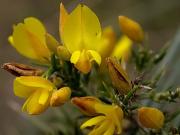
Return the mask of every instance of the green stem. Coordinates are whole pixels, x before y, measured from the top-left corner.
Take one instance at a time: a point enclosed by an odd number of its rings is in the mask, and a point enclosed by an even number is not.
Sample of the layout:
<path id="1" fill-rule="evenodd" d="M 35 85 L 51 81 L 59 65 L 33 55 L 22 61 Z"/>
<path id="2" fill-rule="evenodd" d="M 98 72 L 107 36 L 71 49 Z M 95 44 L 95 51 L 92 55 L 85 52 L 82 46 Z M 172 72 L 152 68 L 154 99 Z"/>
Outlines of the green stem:
<path id="1" fill-rule="evenodd" d="M 54 73 L 54 71 L 55 71 L 53 67 L 51 66 L 52 67 L 48 67 L 50 68 L 41 76 L 47 79 L 49 78 L 52 73 Z"/>
<path id="2" fill-rule="evenodd" d="M 133 95 L 138 89 L 139 87 L 138 86 L 134 86 L 133 90 L 128 93 L 124 99 L 123 102 L 124 105 L 127 105 L 129 100 L 130 100 Z"/>

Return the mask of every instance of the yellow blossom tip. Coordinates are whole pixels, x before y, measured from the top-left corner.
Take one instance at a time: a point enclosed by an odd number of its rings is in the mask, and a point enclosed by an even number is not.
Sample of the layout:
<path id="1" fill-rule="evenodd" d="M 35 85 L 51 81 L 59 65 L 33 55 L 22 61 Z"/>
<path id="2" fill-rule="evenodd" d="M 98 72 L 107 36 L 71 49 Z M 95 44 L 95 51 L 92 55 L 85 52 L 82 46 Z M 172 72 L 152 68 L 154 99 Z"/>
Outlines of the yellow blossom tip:
<path id="1" fill-rule="evenodd" d="M 128 17 L 123 16 L 119 16 L 119 21 L 120 27 L 123 33 L 127 35 L 129 38 L 135 42 L 139 42 L 141 43 L 144 39 L 144 34 L 143 30 L 140 25 L 141 24 L 139 24 L 133 20 L 128 18 Z"/>
<path id="2" fill-rule="evenodd" d="M 32 59 L 41 63 L 48 63 L 50 58 L 50 52 L 47 47 L 45 41 L 45 36 L 46 30 L 43 24 L 37 19 L 33 17 L 29 17 L 24 19 L 24 23 L 18 23 L 13 29 L 12 38 L 10 38 L 10 41 L 13 47 L 22 55 L 28 58 Z"/>
<path id="3" fill-rule="evenodd" d="M 51 34 L 47 33 L 45 34 L 46 44 L 49 50 L 53 53 L 57 54 L 57 48 L 60 44 Z"/>
<path id="4" fill-rule="evenodd" d="M 10 43 L 13 47 L 14 43 L 13 36 L 12 35 L 8 37 L 9 44 Z"/>
<path id="5" fill-rule="evenodd" d="M 64 88 L 60 88 L 59 90 L 53 92 L 52 95 L 51 99 L 50 100 L 50 105 L 53 106 L 58 106 L 62 105 L 70 99 L 71 93 L 71 89 L 68 87 L 62 87 Z"/>
<path id="6" fill-rule="evenodd" d="M 164 115 L 159 109 L 151 107 L 142 107 L 138 109 L 138 119 L 141 125 L 147 128 L 158 129 L 162 128 L 162 127 L 164 123 Z"/>
<path id="7" fill-rule="evenodd" d="M 95 117 L 89 120 L 82 124 L 80 128 L 82 129 L 93 126 L 103 121 L 106 117 L 104 116 L 99 116 Z"/>
<path id="8" fill-rule="evenodd" d="M 131 40 L 126 36 L 125 35 L 121 37 L 117 43 L 111 55 L 112 57 L 116 57 L 119 61 L 121 58 L 121 61 L 126 63 L 130 58 L 131 57 L 132 45 L 133 44 L 132 40 Z"/>
<path id="9" fill-rule="evenodd" d="M 90 96 L 86 96 L 88 97 L 75 97 L 71 99 L 71 102 L 77 106 L 83 113 L 89 116 L 93 116 L 98 114 L 97 113 L 95 109 L 95 104 L 98 104 L 102 102 L 98 99 Z"/>
<path id="10" fill-rule="evenodd" d="M 60 11 L 59 24 L 59 32 L 61 39 L 62 37 L 63 29 L 68 16 L 68 13 L 63 4 L 64 3 L 60 3 Z"/>

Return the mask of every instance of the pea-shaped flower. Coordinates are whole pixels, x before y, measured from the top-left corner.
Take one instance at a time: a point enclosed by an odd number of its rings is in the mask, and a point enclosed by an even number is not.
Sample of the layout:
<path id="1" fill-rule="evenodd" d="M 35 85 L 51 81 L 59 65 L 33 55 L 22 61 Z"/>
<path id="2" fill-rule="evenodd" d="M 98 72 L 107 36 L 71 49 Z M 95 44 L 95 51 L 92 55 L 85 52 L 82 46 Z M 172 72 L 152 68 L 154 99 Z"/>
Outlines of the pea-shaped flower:
<path id="1" fill-rule="evenodd" d="M 43 24 L 37 19 L 32 17 L 27 17 L 29 18 L 24 19 L 24 23 L 19 23 L 13 27 L 13 32 L 11 36 L 9 37 L 9 41 L 14 48 L 22 55 L 26 57 L 42 63 L 48 63 L 50 58 L 50 52 L 47 47 L 46 45 L 45 38 L 46 30 Z"/>
<path id="2" fill-rule="evenodd" d="M 94 130 L 90 131 L 89 135 L 107 135 L 120 134 L 122 131 L 122 126 L 123 112 L 121 108 L 119 106 L 115 105 L 109 105 L 102 102 L 98 99 L 94 97 L 90 97 L 77 97 L 72 99 L 72 102 L 85 114 L 89 116 L 90 113 L 94 117 L 88 120 L 84 123 L 81 125 L 81 129 L 83 129 L 89 127 L 93 127 L 93 129 Z"/>
<path id="3" fill-rule="evenodd" d="M 87 6 L 80 4 L 70 13 L 69 15 L 61 4 L 61 9 L 60 24 L 60 28 L 61 38 L 64 45 L 67 48 L 71 55 L 70 59 L 71 63 L 73 63 L 77 69 L 84 73 L 86 73 L 90 72 L 92 65 L 92 61 L 94 61 L 99 64 L 101 63 L 101 57 L 97 50 L 98 49 L 98 45 L 101 38 L 101 28 L 100 23 L 97 17 L 94 12 L 90 10 Z"/>
<path id="4" fill-rule="evenodd" d="M 26 100 L 22 108 L 22 111 L 24 111 L 32 115 L 39 114 L 45 111 L 50 105 L 53 106 L 61 105 L 65 103 L 68 99 L 69 100 L 71 94 L 71 90 L 67 87 L 62 88 L 58 90 L 56 88 L 53 83 L 52 83 L 44 78 L 37 76 L 20 76 L 22 77 L 17 77 L 14 81 L 14 92 L 16 96 L 26 99 Z M 50 103 L 51 100 L 51 104 Z"/>

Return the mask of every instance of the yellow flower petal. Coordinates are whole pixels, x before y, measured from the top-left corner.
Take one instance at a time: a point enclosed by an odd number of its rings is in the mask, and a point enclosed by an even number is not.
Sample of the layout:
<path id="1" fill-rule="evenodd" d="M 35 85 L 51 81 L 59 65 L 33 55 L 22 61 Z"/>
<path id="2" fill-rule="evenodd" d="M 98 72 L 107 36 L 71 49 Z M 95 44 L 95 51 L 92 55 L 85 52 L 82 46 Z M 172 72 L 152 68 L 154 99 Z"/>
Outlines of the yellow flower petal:
<path id="1" fill-rule="evenodd" d="M 32 94 L 33 95 L 28 98 L 30 98 L 27 104 L 26 103 L 26 108 L 25 112 L 26 110 L 29 114 L 34 115 L 36 115 L 41 113 L 45 111 L 49 105 L 48 99 L 43 105 L 41 104 L 39 104 L 39 98 L 41 95 L 41 91 L 36 91 Z"/>
<path id="2" fill-rule="evenodd" d="M 25 56 L 26 57 L 33 59 L 37 59 L 38 57 L 35 52 L 31 45 L 33 44 L 29 42 L 31 41 L 28 39 L 29 35 L 28 37 L 26 30 L 25 32 L 26 27 L 21 23 L 19 24 L 18 25 L 14 27 L 13 38 L 14 43 L 13 45 L 20 54 Z"/>
<path id="3" fill-rule="evenodd" d="M 111 105 L 109 105 L 101 103 L 102 104 L 95 104 L 95 110 L 99 113 L 106 115 L 110 113 L 112 110 L 113 109 Z"/>
<path id="4" fill-rule="evenodd" d="M 36 90 L 42 89 L 46 89 L 50 91 L 52 91 L 54 87 L 54 85 L 49 81 L 41 77 L 35 76 L 20 76 L 22 77 L 17 77 L 14 81 L 14 92 L 16 96 L 22 97 L 26 98 L 27 97 L 31 94 Z"/>
<path id="5" fill-rule="evenodd" d="M 79 70 L 84 73 L 88 73 L 91 69 L 92 64 L 91 63 L 92 61 L 96 61 L 96 64 L 97 62 L 100 66 L 101 62 L 101 57 L 96 51 L 92 50 L 82 50 L 84 51 L 79 52 L 81 51 L 76 51 L 72 54 L 71 59 L 70 58 L 71 63 L 75 64 L 75 67 Z"/>
<path id="6" fill-rule="evenodd" d="M 118 129 L 116 129 L 118 134 L 120 134 L 122 131 L 122 127 L 121 129 L 122 125 L 122 123 L 121 125 L 123 118 L 123 113 L 122 109 L 117 106 L 116 105 L 114 109 L 115 113 L 113 114 L 113 118 L 116 128 Z"/>
<path id="7" fill-rule="evenodd" d="M 75 64 L 74 62 L 76 68 L 83 73 L 85 73 L 85 74 L 89 72 L 90 72 L 92 66 L 91 62 L 90 57 L 86 50 L 83 50 L 80 54 L 79 59 L 78 57 L 79 53 L 76 57 L 78 58 L 78 60 Z"/>
<path id="8" fill-rule="evenodd" d="M 10 36 L 9 35 L 8 40 L 13 47 L 14 45 L 14 43 L 13 36 Z"/>
<path id="9" fill-rule="evenodd" d="M 49 50 L 53 53 L 57 54 L 57 48 L 60 44 L 51 34 L 47 33 L 45 34 L 46 44 Z"/>
<path id="10" fill-rule="evenodd" d="M 100 40 L 98 52 L 100 53 L 103 58 L 109 57 L 111 54 L 114 48 L 116 40 L 116 36 L 114 31 L 112 27 L 110 26 L 106 27 L 103 29 L 102 35 L 102 39 Z"/>
<path id="11" fill-rule="evenodd" d="M 111 56 L 115 57 L 119 60 L 122 59 L 122 61 L 127 62 L 131 55 L 132 43 L 132 41 L 126 36 L 122 36 L 115 47 L 111 55 Z"/>
<path id="12" fill-rule="evenodd" d="M 105 120 L 100 124 L 102 125 L 100 125 L 94 129 L 88 134 L 90 135 L 102 135 L 107 129 L 110 123 L 108 123 L 110 122 Z"/>
<path id="13" fill-rule="evenodd" d="M 107 130 L 103 135 L 113 135 L 115 130 L 115 128 L 113 124 L 110 124 L 110 125 Z"/>
<path id="14" fill-rule="evenodd" d="M 93 126 L 99 124 L 97 123 L 101 123 L 105 118 L 105 116 L 99 116 L 92 118 L 81 125 L 81 129 L 85 129 L 84 128 Z"/>
<path id="15" fill-rule="evenodd" d="M 43 90 L 42 88 L 41 92 L 38 102 L 39 104 L 44 105 L 47 101 L 50 95 L 50 92 L 47 90 Z"/>
<path id="16" fill-rule="evenodd" d="M 63 4 L 64 3 L 60 3 L 60 11 L 59 24 L 59 33 L 61 38 L 62 38 L 62 34 L 65 22 L 66 22 L 68 15 L 68 13 Z"/>
<path id="17" fill-rule="evenodd" d="M 75 51 L 85 49 L 89 50 L 90 49 L 94 50 L 97 48 L 97 44 L 96 43 L 99 38 L 99 37 L 101 34 L 101 29 L 99 21 L 97 17 L 87 6 L 83 5 L 78 5 L 68 17 L 64 26 L 62 34 L 62 38 L 63 42 L 67 48 L 71 53 Z"/>
<path id="18" fill-rule="evenodd" d="M 50 53 L 45 43 L 45 34 L 46 32 L 44 27 L 39 20 L 35 19 L 36 18 L 29 17 L 24 20 L 24 25 L 23 23 L 19 23 L 16 27 L 15 25 L 14 28 L 13 35 L 12 35 L 14 43 L 13 42 L 13 47 L 15 47 L 18 52 L 24 56 L 32 59 L 37 60 L 44 63 L 47 63 L 50 56 Z"/>
<path id="19" fill-rule="evenodd" d="M 33 33 L 43 44 L 45 47 L 45 38 L 46 30 L 43 24 L 37 19 L 33 17 L 29 17 L 24 19 L 24 23 L 28 31 Z"/>
<path id="20" fill-rule="evenodd" d="M 86 52 L 90 53 L 91 57 L 91 60 L 89 61 L 94 61 L 92 60 L 96 61 L 96 62 L 99 66 L 101 63 L 101 57 L 98 52 L 97 52 L 93 50 L 89 50 Z"/>
<path id="21" fill-rule="evenodd" d="M 32 96 L 33 96 L 33 92 L 26 100 L 22 107 L 22 111 L 25 112 L 26 112 L 27 108 L 27 106 L 29 102 L 30 101 Z"/>
<path id="22" fill-rule="evenodd" d="M 70 59 L 71 63 L 76 64 L 78 61 L 81 54 L 81 52 L 79 51 L 74 51 L 76 52 L 72 52 L 74 53 L 72 54 Z"/>

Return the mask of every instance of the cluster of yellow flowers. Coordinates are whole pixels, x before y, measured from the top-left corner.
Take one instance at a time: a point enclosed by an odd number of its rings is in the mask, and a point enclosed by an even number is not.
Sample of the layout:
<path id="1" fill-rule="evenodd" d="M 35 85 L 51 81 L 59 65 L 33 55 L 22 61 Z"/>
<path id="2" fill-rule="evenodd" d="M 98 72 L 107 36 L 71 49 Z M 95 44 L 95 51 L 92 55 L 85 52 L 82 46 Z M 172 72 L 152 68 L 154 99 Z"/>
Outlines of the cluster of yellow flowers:
<path id="1" fill-rule="evenodd" d="M 87 127 L 94 127 L 92 131 L 88 134 L 91 135 L 106 135 L 121 134 L 122 132 L 123 120 L 123 116 L 124 114 L 121 108 L 117 105 L 109 105 L 102 102 L 98 99 L 94 97 L 89 97 L 78 97 L 72 98 L 72 103 L 79 107 L 82 112 L 86 115 L 88 116 L 92 116 L 94 118 L 92 118 L 81 125 L 81 129 L 83 129 Z M 142 107 L 138 109 L 138 119 L 141 125 L 147 128 L 158 129 L 162 127 L 164 123 L 164 117 L 163 113 L 159 110 L 155 108 L 151 107 Z"/>
<path id="2" fill-rule="evenodd" d="M 24 23 L 20 23 L 14 26 L 12 35 L 9 37 L 9 41 L 14 48 L 21 54 L 24 56 L 42 64 L 50 65 L 51 61 L 51 54 L 53 54 L 65 61 L 70 61 L 78 70 L 84 74 L 86 74 L 90 72 L 92 68 L 92 62 L 96 62 L 98 65 L 102 65 L 107 57 L 115 57 L 120 60 L 124 66 L 117 64 L 115 60 L 111 58 L 106 59 L 113 85 L 116 87 L 120 94 L 126 95 L 133 87 L 129 78 L 124 68 L 126 63 L 131 55 L 131 51 L 133 42 L 138 43 L 142 43 L 144 40 L 144 33 L 140 25 L 136 22 L 124 16 L 119 16 L 119 22 L 121 29 L 124 34 L 118 41 L 116 41 L 114 32 L 111 27 L 107 27 L 102 30 L 99 20 L 95 13 L 85 5 L 80 4 L 69 14 L 61 2 L 60 7 L 60 11 L 59 30 L 61 42 L 57 41 L 54 37 L 47 32 L 43 24 L 37 19 L 33 17 L 29 17 L 24 20 Z M 71 88 L 67 87 L 62 87 L 59 89 L 49 80 L 41 76 L 19 76 L 14 81 L 14 92 L 16 96 L 27 99 L 21 109 L 29 114 L 39 114 L 45 111 L 50 106 L 58 106 L 63 104 L 71 98 Z M 85 97 L 72 97 L 72 103 L 76 105 L 85 115 L 94 117 L 82 124 L 81 129 L 88 127 L 93 127 L 93 129 L 88 135 L 106 135 L 121 134 L 124 116 L 123 111 L 120 106 L 114 104 L 110 105 L 105 103 L 94 97 L 89 96 Z M 153 128 L 157 129 L 162 127 L 164 122 L 164 115 L 160 110 L 149 107 L 143 107 L 138 109 L 138 118 L 141 125 L 147 128 Z"/>

